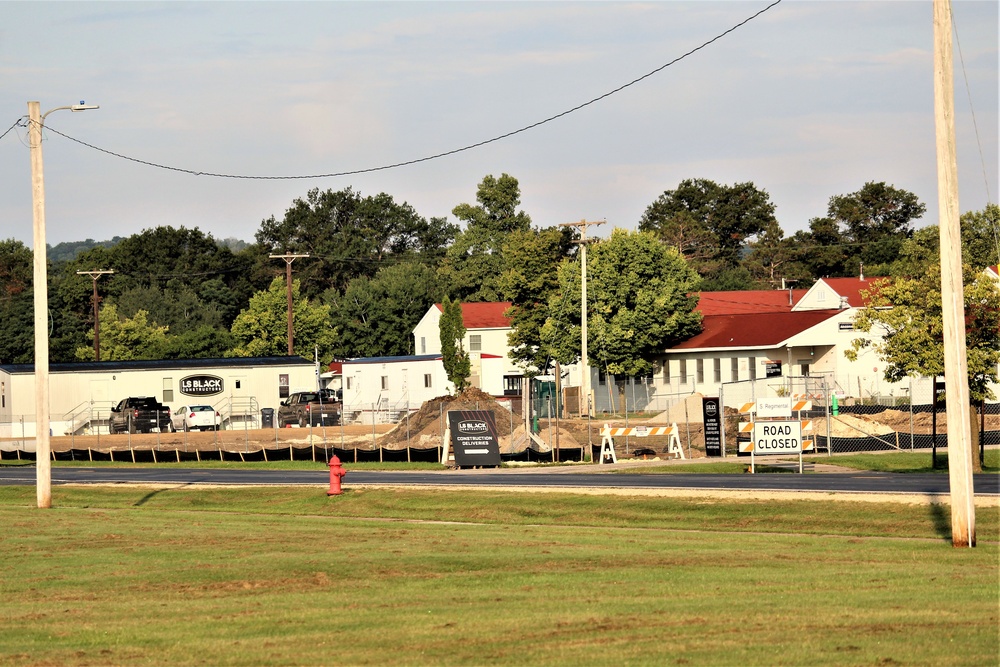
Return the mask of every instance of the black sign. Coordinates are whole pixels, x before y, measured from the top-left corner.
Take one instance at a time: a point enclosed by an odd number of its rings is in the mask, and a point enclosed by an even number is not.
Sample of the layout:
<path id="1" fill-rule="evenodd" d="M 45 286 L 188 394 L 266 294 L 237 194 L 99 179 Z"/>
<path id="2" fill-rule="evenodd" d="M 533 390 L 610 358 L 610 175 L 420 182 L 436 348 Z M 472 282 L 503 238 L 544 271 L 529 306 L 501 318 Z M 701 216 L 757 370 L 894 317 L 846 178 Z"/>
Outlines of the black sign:
<path id="1" fill-rule="evenodd" d="M 224 390 L 224 383 L 222 378 L 210 375 L 193 375 L 181 379 L 179 390 L 181 394 L 192 396 L 210 396 L 222 393 Z"/>
<path id="2" fill-rule="evenodd" d="M 782 362 L 779 360 L 764 360 L 765 370 L 765 378 L 778 377 L 782 376 Z"/>
<path id="3" fill-rule="evenodd" d="M 706 457 L 722 457 L 722 407 L 718 398 L 703 397 L 703 416 Z"/>
<path id="4" fill-rule="evenodd" d="M 501 463 L 498 439 L 498 433 L 494 413 L 487 411 L 460 410 L 448 412 L 448 416 L 451 435 L 451 446 L 454 454 L 457 467 L 488 466 L 499 467 Z"/>

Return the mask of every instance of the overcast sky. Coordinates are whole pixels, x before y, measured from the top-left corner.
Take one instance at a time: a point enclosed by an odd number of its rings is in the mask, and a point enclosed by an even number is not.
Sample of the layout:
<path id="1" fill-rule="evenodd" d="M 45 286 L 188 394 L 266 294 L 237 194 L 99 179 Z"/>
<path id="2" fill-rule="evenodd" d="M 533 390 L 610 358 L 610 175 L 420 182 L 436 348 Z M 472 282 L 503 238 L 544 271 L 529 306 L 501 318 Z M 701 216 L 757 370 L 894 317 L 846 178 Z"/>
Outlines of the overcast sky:
<path id="1" fill-rule="evenodd" d="M 46 127 L 133 161 L 81 145 L 47 130 L 44 146 L 48 243 L 108 238 L 162 225 L 196 227 L 216 237 L 252 240 L 263 219 L 283 213 L 311 189 L 354 188 L 366 196 L 386 192 L 426 217 L 449 216 L 457 203 L 474 203 L 477 183 L 487 174 L 509 173 L 521 181 L 522 207 L 539 227 L 583 219 L 608 221 L 594 231 L 603 236 L 613 227 L 635 228 L 647 205 L 686 178 L 706 178 L 725 184 L 750 181 L 769 194 L 786 235 L 807 227 L 809 219 L 825 215 L 830 196 L 857 191 L 868 181 L 883 181 L 917 194 L 929 211 L 920 225 L 937 223 L 932 65 L 932 2 L 785 1 L 703 49 L 614 94 L 543 125 L 473 149 L 416 164 L 355 175 L 292 180 L 219 178 L 149 166 L 255 177 L 305 176 L 371 169 L 460 149 L 531 125 L 593 100 L 668 63 L 765 8 L 771 0 L 734 2 L 220 2 L 0 2 L 0 134 L 27 114 L 27 101 L 38 100 L 43 111 L 85 100 L 102 108 L 84 113 L 55 112 Z M 998 196 L 998 2 L 956 0 L 952 7 L 965 70 L 956 47 L 956 111 L 961 211 L 980 210 Z M 32 244 L 31 180 L 26 128 L 14 127 L 0 141 L 0 236 Z"/>

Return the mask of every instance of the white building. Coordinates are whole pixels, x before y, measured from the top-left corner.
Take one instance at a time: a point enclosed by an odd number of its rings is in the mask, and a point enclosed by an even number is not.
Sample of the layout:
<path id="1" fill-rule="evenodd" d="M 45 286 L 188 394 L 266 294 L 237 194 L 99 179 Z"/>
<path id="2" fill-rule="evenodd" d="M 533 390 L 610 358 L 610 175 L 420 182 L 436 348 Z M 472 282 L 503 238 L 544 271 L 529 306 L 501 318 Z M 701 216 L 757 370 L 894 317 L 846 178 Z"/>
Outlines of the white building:
<path id="1" fill-rule="evenodd" d="M 316 364 L 301 357 L 283 357 L 91 362 L 50 365 L 50 423 L 54 435 L 100 430 L 105 433 L 110 408 L 124 398 L 136 396 L 152 396 L 171 409 L 194 403 L 212 405 L 220 413 L 224 427 L 245 423 L 259 424 L 261 408 L 277 409 L 279 402 L 291 392 L 317 389 Z M 0 437 L 35 437 L 35 378 L 33 365 L 0 365 Z"/>

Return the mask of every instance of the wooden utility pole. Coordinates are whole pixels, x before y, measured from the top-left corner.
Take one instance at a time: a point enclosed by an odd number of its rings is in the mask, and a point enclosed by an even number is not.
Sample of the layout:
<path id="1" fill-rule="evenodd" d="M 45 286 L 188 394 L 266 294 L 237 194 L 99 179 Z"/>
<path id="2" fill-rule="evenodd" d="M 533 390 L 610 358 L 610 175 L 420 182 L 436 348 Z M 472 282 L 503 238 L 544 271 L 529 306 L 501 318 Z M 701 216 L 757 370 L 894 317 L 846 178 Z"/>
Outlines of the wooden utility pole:
<path id="1" fill-rule="evenodd" d="M 594 221 L 587 221 L 582 218 L 579 222 L 561 223 L 560 226 L 576 227 L 580 230 L 581 238 L 573 241 L 581 245 L 581 288 L 582 292 L 581 309 L 581 360 L 582 372 L 581 399 L 582 403 L 580 412 L 589 416 L 592 408 L 590 399 L 591 387 L 591 380 L 588 359 L 587 324 L 588 317 L 587 308 L 587 226 L 605 224 L 606 220 Z"/>
<path id="2" fill-rule="evenodd" d="M 293 334 L 293 309 L 292 286 L 292 262 L 298 258 L 308 258 L 309 254 L 290 254 L 286 253 L 281 255 L 270 254 L 269 258 L 275 259 L 279 258 L 285 260 L 286 264 L 286 280 L 287 302 L 287 352 L 288 356 L 294 355 Z"/>
<path id="3" fill-rule="evenodd" d="M 77 275 L 88 275 L 92 278 L 93 284 L 93 293 L 92 298 L 93 306 L 94 328 L 94 346 L 95 362 L 100 362 L 99 325 L 99 299 L 97 291 L 97 280 L 102 275 L 114 274 L 114 270 L 92 270 L 90 271 L 77 271 Z"/>
<path id="4" fill-rule="evenodd" d="M 955 142 L 951 7 L 950 0 L 933 0 L 934 43 L 934 96 L 939 204 L 939 216 L 944 359 L 947 402 L 948 461 L 951 500 L 952 540 L 954 547 L 972 547 L 976 544 L 970 420 L 969 415 L 970 398 L 966 352 L 966 333 L 962 268 L 962 253 L 957 176 L 957 159 Z"/>

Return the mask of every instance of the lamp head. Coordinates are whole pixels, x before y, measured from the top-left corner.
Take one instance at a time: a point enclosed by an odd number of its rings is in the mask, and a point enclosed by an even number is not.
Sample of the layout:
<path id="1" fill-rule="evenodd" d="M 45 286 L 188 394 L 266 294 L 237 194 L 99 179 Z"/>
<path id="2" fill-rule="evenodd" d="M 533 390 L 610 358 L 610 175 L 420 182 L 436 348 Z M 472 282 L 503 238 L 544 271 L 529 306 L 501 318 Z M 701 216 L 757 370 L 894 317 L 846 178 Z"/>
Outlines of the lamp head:
<path id="1" fill-rule="evenodd" d="M 98 109 L 100 105 L 87 105 L 82 99 L 79 104 L 70 105 L 71 111 L 75 112 L 94 109 Z"/>

